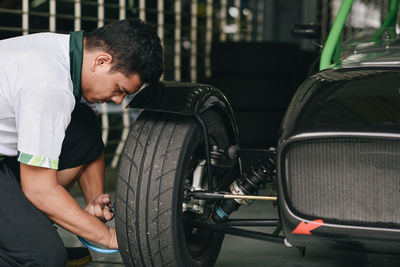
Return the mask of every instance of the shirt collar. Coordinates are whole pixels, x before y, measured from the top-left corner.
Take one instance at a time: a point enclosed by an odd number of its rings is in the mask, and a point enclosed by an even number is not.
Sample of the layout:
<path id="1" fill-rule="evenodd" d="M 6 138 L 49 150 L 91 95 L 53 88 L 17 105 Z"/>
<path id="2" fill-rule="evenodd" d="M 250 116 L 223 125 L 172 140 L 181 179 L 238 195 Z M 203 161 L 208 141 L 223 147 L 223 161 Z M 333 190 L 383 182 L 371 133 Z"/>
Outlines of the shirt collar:
<path id="1" fill-rule="evenodd" d="M 82 71 L 83 53 L 83 43 L 84 31 L 76 31 L 70 33 L 70 69 L 71 77 L 73 84 L 73 93 L 76 99 L 80 100 L 81 96 L 81 75 Z"/>

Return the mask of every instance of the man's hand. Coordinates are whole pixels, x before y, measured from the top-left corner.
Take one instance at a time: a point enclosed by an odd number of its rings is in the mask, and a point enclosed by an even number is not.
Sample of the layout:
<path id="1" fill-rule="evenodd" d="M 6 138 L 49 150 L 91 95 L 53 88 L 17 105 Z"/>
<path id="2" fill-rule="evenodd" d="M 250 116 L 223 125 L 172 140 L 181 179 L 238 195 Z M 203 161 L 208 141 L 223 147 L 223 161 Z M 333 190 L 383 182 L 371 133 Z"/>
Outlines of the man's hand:
<path id="1" fill-rule="evenodd" d="M 110 220 L 114 217 L 114 213 L 110 211 L 111 205 L 111 199 L 109 195 L 107 194 L 102 194 L 92 201 L 88 202 L 85 211 L 94 216 L 95 216 L 101 220 L 105 221 L 109 221 Z"/>
<path id="2" fill-rule="evenodd" d="M 109 230 L 110 236 L 110 240 L 107 246 L 108 248 L 113 249 L 118 249 L 118 245 L 117 241 L 116 230 L 114 227 L 110 227 Z"/>

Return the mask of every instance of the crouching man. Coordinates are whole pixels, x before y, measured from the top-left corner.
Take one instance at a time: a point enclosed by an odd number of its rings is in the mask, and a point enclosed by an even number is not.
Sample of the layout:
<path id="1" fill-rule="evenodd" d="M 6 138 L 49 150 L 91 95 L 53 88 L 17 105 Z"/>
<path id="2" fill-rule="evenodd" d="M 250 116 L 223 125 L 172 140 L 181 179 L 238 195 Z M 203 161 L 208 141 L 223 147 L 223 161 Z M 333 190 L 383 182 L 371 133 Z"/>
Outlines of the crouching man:
<path id="1" fill-rule="evenodd" d="M 71 251 L 66 249 L 52 222 L 54 222 L 72 233 L 114 249 L 118 248 L 115 228 L 107 226 L 104 221 L 112 219 L 113 215 L 109 209 L 110 197 L 104 193 L 104 160 L 102 155 L 104 148 L 96 115 L 90 107 L 91 103 L 113 102 L 120 104 L 126 95 L 134 94 L 146 83 L 158 81 L 163 71 L 162 49 L 159 38 L 152 28 L 138 19 L 131 18 L 104 26 L 89 33 L 73 32 L 69 35 L 50 33 L 39 33 L 0 41 L 0 126 L 0 266 L 65 266 L 68 259 L 78 258 Z M 66 189 L 75 181 L 79 183 L 87 204 L 85 210 L 80 207 Z"/>

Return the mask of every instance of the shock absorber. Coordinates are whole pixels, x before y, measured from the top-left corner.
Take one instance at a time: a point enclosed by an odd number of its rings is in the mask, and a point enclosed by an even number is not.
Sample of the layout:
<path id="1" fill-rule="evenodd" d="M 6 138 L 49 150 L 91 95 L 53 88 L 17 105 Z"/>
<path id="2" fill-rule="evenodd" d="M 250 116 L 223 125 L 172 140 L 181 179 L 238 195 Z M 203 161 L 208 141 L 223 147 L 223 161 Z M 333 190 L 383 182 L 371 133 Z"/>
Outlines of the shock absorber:
<path id="1" fill-rule="evenodd" d="M 273 173 L 270 168 L 265 167 L 265 165 L 258 163 L 257 169 L 253 168 L 252 167 L 251 176 L 236 180 L 230 185 L 230 189 L 233 194 L 242 195 L 252 195 L 258 193 L 258 189 L 265 185 L 266 182 L 272 181 Z M 213 221 L 218 223 L 221 222 L 226 221 L 231 213 L 236 210 L 242 205 L 250 205 L 252 202 L 252 200 L 242 199 L 224 199 L 220 204 L 215 210 L 212 216 Z M 273 164 L 272 160 L 267 163 L 269 164 Z"/>

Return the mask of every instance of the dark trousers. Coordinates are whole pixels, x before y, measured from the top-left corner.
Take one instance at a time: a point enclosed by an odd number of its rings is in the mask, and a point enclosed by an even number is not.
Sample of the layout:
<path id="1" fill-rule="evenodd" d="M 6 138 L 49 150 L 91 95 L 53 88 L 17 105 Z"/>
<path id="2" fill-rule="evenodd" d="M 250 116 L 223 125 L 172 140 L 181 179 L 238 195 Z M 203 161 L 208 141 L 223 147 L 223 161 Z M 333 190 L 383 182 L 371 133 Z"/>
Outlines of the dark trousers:
<path id="1" fill-rule="evenodd" d="M 0 161 L 0 266 L 47 266 L 51 267 L 66 266 L 67 258 L 66 250 L 61 239 L 49 218 L 30 203 L 21 190 L 19 172 L 19 162 L 14 158 L 8 158 Z M 104 151 L 104 145 L 101 139 L 101 132 L 97 119 L 92 110 L 85 105 L 78 103 L 75 108 L 63 142 L 61 154 L 59 158 L 59 170 L 76 167 L 89 162 L 97 158 Z"/>

